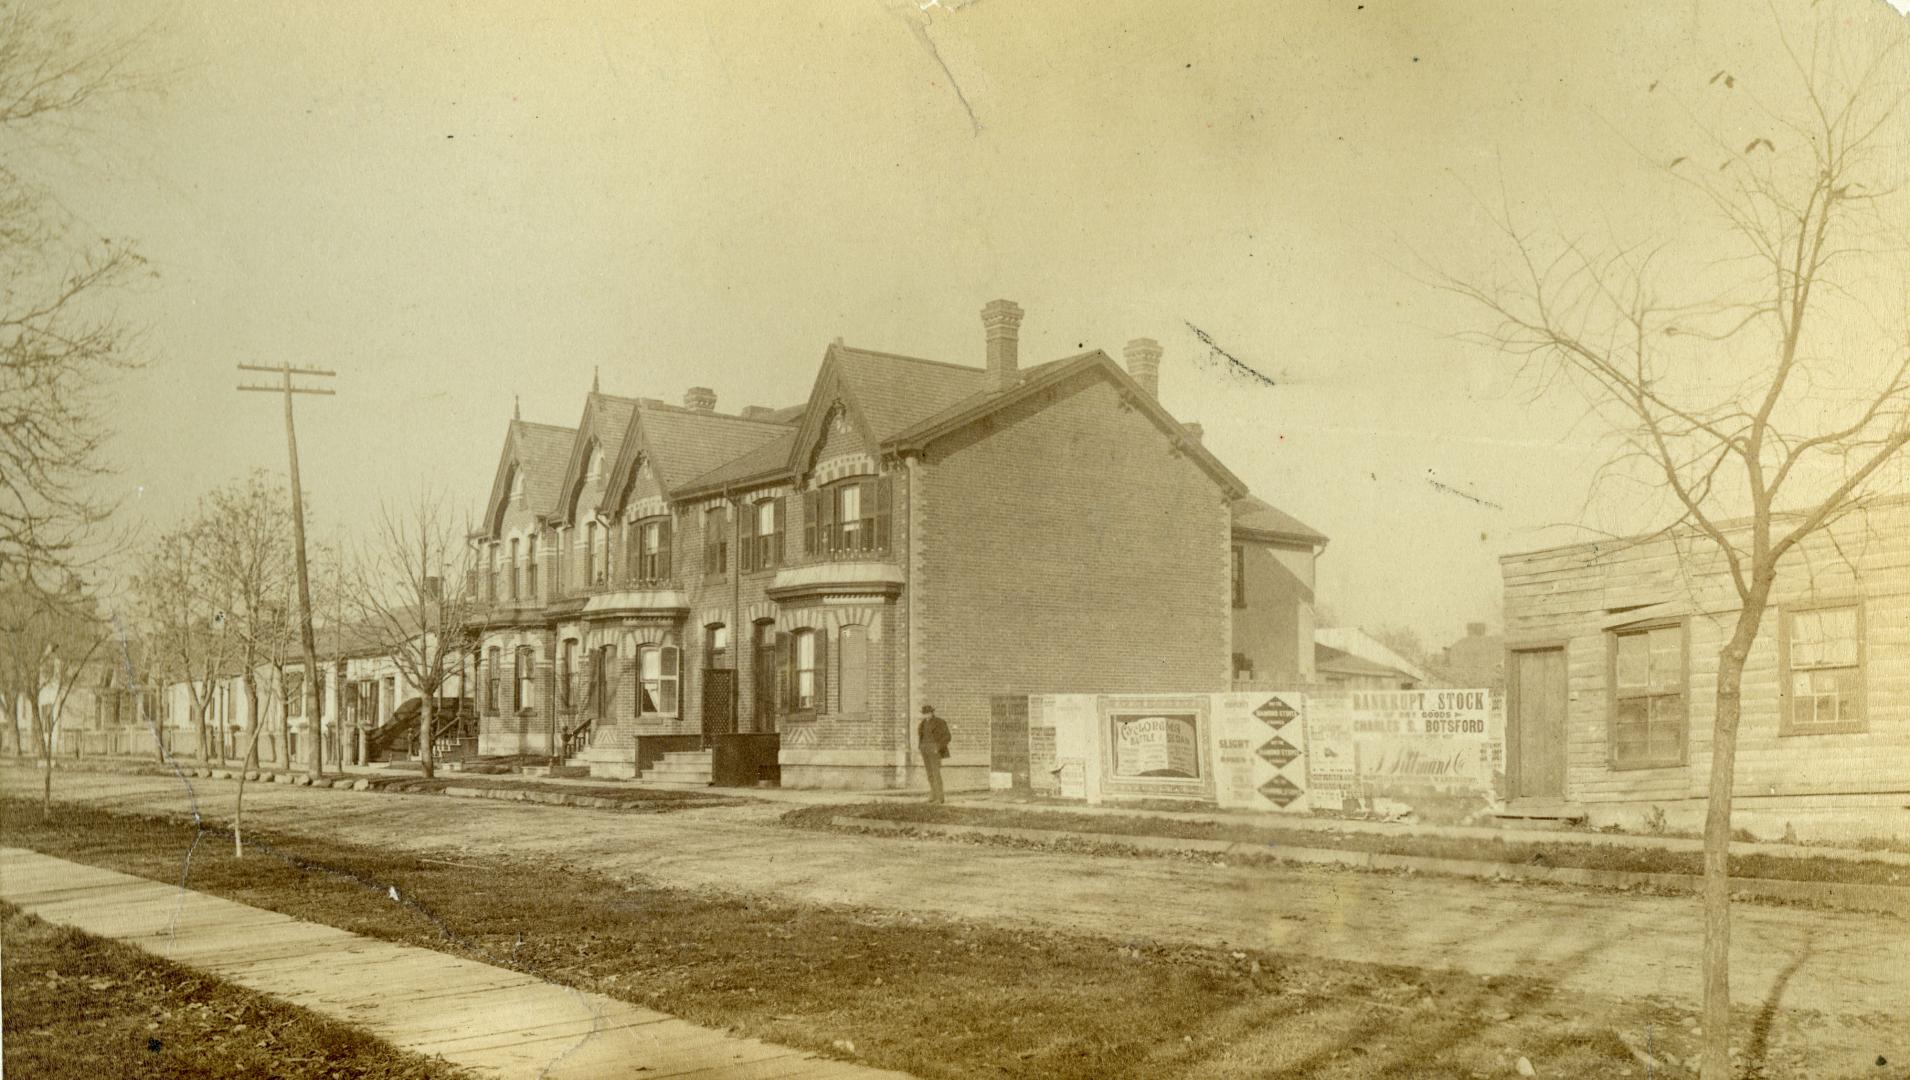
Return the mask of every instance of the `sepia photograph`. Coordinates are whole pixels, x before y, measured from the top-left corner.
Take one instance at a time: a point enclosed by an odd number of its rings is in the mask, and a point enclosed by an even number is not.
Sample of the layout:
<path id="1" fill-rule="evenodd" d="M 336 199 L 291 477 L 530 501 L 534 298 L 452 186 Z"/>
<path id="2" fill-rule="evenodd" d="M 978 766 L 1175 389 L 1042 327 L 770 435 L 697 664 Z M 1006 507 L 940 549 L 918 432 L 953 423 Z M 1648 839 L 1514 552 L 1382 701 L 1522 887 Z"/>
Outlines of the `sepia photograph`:
<path id="1" fill-rule="evenodd" d="M 0 1 L 0 1076 L 435 1080 L 1349 1080 L 1910 1078 L 1910 0 L 872 0 L 724 6 L 670 0 Z"/>

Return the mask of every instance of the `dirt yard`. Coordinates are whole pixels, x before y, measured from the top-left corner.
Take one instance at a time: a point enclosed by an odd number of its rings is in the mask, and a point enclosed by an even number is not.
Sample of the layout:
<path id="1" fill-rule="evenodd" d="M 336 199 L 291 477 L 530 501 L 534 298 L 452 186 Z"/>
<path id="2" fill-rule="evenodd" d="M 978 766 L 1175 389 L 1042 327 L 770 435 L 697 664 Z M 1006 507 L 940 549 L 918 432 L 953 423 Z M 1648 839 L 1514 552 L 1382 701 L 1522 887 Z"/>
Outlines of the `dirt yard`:
<path id="1" fill-rule="evenodd" d="M 842 903 L 1142 941 L 1263 949 L 1318 958 L 1547 979 L 1564 992 L 1694 1005 L 1700 933 L 1697 906 L 1688 898 L 1641 896 L 1457 880 L 1023 851 L 923 840 L 856 837 L 791 830 L 778 824 L 782 804 L 741 804 L 656 816 L 415 796 L 272 787 L 247 790 L 248 820 L 293 834 L 332 836 L 395 850 L 495 854 L 535 852 L 573 866 L 670 885 L 766 894 L 803 903 Z M 1877 1031 L 1898 1030 L 1910 987 L 1910 927 L 1887 917 L 1745 905 L 1737 909 L 1733 994 L 1742 1007 L 1776 1015 L 1796 1012 L 1841 1063 L 1862 1058 L 1910 1061 L 1910 1038 L 1879 1046 Z M 221 822 L 229 811 L 233 786 L 227 782 L 75 773 L 56 776 L 54 795 L 107 809 L 166 814 L 197 812 Z M 0 785 L 24 795 L 30 773 L 6 769 Z"/>

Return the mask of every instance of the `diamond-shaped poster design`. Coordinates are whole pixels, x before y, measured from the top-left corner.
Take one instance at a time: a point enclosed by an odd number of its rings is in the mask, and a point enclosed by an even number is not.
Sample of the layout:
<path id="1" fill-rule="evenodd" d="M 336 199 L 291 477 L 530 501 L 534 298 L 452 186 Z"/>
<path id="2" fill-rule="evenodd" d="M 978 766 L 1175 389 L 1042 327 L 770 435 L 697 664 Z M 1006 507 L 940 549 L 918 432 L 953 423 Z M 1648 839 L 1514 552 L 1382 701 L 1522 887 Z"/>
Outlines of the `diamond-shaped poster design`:
<path id="1" fill-rule="evenodd" d="M 1273 697 L 1254 711 L 1255 716 L 1277 732 L 1299 716 L 1298 711 L 1278 697 Z"/>
<path id="2" fill-rule="evenodd" d="M 1278 807 L 1285 808 L 1304 794 L 1302 789 L 1281 775 L 1276 775 L 1257 787 L 1260 794 Z"/>
<path id="3" fill-rule="evenodd" d="M 1260 747 L 1256 752 L 1259 757 L 1273 765 L 1276 770 L 1283 768 L 1298 757 L 1301 752 L 1290 743 L 1280 737 L 1276 736 Z"/>

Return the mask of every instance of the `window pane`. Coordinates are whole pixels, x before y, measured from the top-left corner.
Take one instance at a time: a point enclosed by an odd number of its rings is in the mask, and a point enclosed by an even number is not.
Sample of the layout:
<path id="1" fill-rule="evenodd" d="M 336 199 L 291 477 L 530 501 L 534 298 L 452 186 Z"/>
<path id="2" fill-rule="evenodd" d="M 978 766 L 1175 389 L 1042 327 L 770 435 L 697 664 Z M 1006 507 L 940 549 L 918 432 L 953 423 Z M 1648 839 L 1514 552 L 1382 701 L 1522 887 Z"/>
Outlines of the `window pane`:
<path id="1" fill-rule="evenodd" d="M 1685 704 L 1682 695 L 1655 696 L 1650 699 L 1649 720 L 1650 733 L 1649 738 L 1651 759 L 1655 761 L 1675 761 L 1680 757 L 1686 723 Z"/>
<path id="2" fill-rule="evenodd" d="M 813 671 L 815 664 L 815 644 L 813 632 L 801 632 L 796 637 L 796 663 L 799 670 L 807 672 Z"/>
<path id="3" fill-rule="evenodd" d="M 1856 610 L 1852 608 L 1840 608 L 1820 612 L 1824 639 L 1822 661 L 1827 664 L 1842 666 L 1854 666 L 1858 663 Z"/>
<path id="4" fill-rule="evenodd" d="M 642 678 L 647 681 L 654 681 L 662 675 L 662 659 L 661 652 L 657 647 L 643 647 L 640 651 L 640 659 Z"/>
<path id="5" fill-rule="evenodd" d="M 1682 690 L 1683 673 L 1682 628 L 1672 627 L 1652 631 L 1649 636 L 1651 654 L 1650 658 L 1651 676 L 1650 685 L 1653 690 Z"/>
<path id="6" fill-rule="evenodd" d="M 839 519 L 846 525 L 861 518 L 861 489 L 859 484 L 851 484 L 839 489 L 840 507 Z"/>
<path id="7" fill-rule="evenodd" d="M 1618 636 L 1616 644 L 1616 661 L 1617 683 L 1621 689 L 1644 689 L 1649 683 L 1649 654 L 1647 637 L 1642 634 L 1629 634 Z"/>
<path id="8" fill-rule="evenodd" d="M 756 536 L 770 536 L 774 531 L 775 504 L 771 502 L 763 502 L 758 505 L 756 511 Z"/>

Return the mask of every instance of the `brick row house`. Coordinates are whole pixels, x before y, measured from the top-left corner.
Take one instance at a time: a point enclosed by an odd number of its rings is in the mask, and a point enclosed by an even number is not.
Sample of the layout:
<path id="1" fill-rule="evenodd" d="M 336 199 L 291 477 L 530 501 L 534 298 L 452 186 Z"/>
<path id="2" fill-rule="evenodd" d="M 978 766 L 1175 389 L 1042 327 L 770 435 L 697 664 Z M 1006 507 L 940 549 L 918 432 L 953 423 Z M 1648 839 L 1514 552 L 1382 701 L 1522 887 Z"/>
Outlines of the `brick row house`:
<path id="1" fill-rule="evenodd" d="M 678 404 L 590 392 L 575 428 L 511 421 L 474 548 L 486 614 L 474 631 L 483 754 L 558 754 L 601 775 L 813 787 L 896 788 L 922 785 L 912 737 L 920 705 L 933 703 L 954 734 L 946 774 L 952 787 L 987 785 L 991 697 L 1007 693 L 1223 691 L 1240 665 L 1236 639 L 1254 642 L 1257 679 L 1310 677 L 1313 561 L 1326 540 L 1257 498 L 1155 399 L 1161 347 L 1144 339 L 1128 344 L 1125 369 L 1097 350 L 1024 368 L 1019 362 L 1017 305 L 997 300 L 983 308 L 985 366 L 974 367 L 830 344 L 803 405 L 721 414 L 710 391 L 696 387 Z"/>

